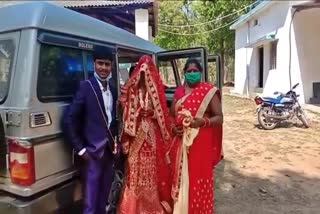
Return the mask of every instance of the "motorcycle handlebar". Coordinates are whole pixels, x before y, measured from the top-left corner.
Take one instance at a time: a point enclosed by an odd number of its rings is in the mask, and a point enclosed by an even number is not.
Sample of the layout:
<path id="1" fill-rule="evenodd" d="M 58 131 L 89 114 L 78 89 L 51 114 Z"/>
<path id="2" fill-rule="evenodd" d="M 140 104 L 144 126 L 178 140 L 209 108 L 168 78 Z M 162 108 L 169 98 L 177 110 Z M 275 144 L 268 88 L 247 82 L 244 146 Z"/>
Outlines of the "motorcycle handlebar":
<path id="1" fill-rule="evenodd" d="M 292 88 L 293 89 L 295 89 L 299 84 L 300 83 L 296 83 Z"/>

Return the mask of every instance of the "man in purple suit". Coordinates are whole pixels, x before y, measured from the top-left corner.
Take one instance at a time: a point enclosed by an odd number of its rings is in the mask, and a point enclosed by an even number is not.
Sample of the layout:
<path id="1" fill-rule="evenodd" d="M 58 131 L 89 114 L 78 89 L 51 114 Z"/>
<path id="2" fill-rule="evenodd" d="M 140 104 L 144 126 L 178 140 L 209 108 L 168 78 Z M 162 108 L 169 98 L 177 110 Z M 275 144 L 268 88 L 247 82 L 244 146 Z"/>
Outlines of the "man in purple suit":
<path id="1" fill-rule="evenodd" d="M 115 140 L 115 136 L 117 129 L 115 118 L 116 113 L 116 85 L 112 78 L 112 54 L 105 49 L 102 51 L 97 51 L 93 53 L 94 67 L 94 76 L 86 81 L 82 81 L 70 108 L 66 121 L 68 136 L 74 148 L 83 161 L 82 167 L 84 176 L 83 191 L 83 203 L 84 207 L 83 213 L 88 214 L 105 214 L 106 210 L 107 201 L 111 185 L 114 175 L 114 160 L 116 148 Z"/>

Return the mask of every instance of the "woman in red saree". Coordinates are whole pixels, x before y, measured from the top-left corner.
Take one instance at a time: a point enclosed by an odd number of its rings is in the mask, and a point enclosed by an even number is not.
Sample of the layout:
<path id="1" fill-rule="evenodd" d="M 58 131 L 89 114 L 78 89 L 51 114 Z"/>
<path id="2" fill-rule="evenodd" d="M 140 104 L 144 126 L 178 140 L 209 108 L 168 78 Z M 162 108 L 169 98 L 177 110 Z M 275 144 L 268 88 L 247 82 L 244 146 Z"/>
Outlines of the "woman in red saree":
<path id="1" fill-rule="evenodd" d="M 166 106 L 166 100 L 164 91 L 164 87 L 152 58 L 148 56 L 142 56 L 129 79 L 121 90 L 120 102 L 123 108 L 123 129 L 121 137 L 122 148 L 127 157 L 124 186 L 122 192 L 118 209 L 118 214 L 159 214 L 172 213 L 172 207 L 171 188 L 172 184 L 170 175 L 169 163 L 166 162 L 166 154 L 172 141 L 171 136 L 169 112 Z"/>
<path id="2" fill-rule="evenodd" d="M 171 113 L 175 118 L 175 124 L 172 131 L 175 135 L 171 152 L 173 154 L 174 168 L 172 195 L 174 202 L 174 214 L 199 214 L 204 213 L 213 214 L 213 203 L 214 199 L 213 192 L 214 179 L 213 174 L 214 165 L 219 162 L 221 155 L 223 113 L 221 107 L 221 95 L 217 88 L 209 83 L 201 82 L 201 75 L 202 69 L 200 63 L 195 59 L 189 59 L 186 64 L 184 69 L 186 82 L 183 86 L 177 88 L 171 109 Z"/>

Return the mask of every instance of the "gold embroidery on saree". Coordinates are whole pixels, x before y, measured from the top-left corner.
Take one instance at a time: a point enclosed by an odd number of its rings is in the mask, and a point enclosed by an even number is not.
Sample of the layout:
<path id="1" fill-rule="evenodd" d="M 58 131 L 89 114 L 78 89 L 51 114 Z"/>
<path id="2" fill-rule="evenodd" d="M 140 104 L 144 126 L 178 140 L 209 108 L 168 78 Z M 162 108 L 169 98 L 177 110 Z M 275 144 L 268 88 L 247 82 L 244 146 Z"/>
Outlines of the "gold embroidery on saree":
<path id="1" fill-rule="evenodd" d="M 119 213 L 144 213 L 148 214 L 152 213 L 159 214 L 165 214 L 161 203 L 159 197 L 157 189 L 157 179 L 156 158 L 156 150 L 155 146 L 156 142 L 155 132 L 154 131 L 156 126 L 154 125 L 152 121 L 148 121 L 149 129 L 147 133 L 142 130 L 141 125 L 138 129 L 136 137 L 131 146 L 129 155 L 128 160 L 128 171 L 129 173 L 125 179 L 125 186 L 122 198 L 122 202 L 120 208 Z"/>
<path id="2" fill-rule="evenodd" d="M 157 95 L 158 93 L 157 88 L 151 83 L 154 81 L 150 81 L 149 84 L 146 85 L 148 93 L 150 93 L 152 101 L 154 105 L 155 114 L 163 136 L 164 136 L 165 140 L 166 143 L 170 138 L 169 130 L 167 130 L 167 129 L 164 118 L 163 112 L 161 107 L 160 102 Z M 150 76 L 149 78 L 151 78 Z"/>

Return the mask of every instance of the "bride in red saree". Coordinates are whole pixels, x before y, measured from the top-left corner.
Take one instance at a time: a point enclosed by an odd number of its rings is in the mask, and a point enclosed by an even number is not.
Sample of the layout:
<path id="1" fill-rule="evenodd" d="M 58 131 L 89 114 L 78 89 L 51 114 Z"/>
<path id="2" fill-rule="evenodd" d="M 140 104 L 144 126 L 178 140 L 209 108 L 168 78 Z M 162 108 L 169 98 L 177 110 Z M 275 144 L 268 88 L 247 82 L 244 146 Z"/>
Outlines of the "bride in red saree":
<path id="1" fill-rule="evenodd" d="M 164 91 L 164 87 L 152 58 L 148 56 L 142 56 L 129 79 L 121 90 L 120 102 L 123 108 L 123 128 L 121 136 L 122 150 L 127 156 L 124 185 L 118 208 L 118 214 L 159 214 L 172 213 L 172 207 L 171 188 L 172 184 L 170 175 L 169 163 L 166 162 L 166 154 L 172 141 L 171 136 L 169 113 L 166 104 L 166 100 Z"/>
<path id="2" fill-rule="evenodd" d="M 173 146 L 170 153 L 173 157 L 174 166 L 172 196 L 174 200 L 174 214 L 193 214 L 204 213 L 213 214 L 213 203 L 214 199 L 213 190 L 214 181 L 213 172 L 214 166 L 220 161 L 222 145 L 222 131 L 223 115 L 221 107 L 221 96 L 219 90 L 214 86 L 209 83 L 201 82 L 201 75 L 202 69 L 200 63 L 195 59 L 189 59 L 186 64 L 184 69 L 186 82 L 183 86 L 178 87 L 175 93 L 173 103 L 171 109 L 171 113 L 175 119 L 175 124 L 172 129 L 175 136 L 173 140 Z"/>

